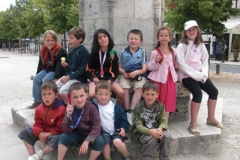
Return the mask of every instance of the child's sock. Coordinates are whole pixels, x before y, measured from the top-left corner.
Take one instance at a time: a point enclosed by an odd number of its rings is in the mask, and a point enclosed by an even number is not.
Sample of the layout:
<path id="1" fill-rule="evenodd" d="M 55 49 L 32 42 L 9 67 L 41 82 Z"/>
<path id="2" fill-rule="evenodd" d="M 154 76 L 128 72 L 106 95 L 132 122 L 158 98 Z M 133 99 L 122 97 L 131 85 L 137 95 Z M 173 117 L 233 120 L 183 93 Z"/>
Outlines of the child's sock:
<path id="1" fill-rule="evenodd" d="M 111 160 L 111 158 L 105 158 L 105 160 Z"/>
<path id="2" fill-rule="evenodd" d="M 128 153 L 122 156 L 125 158 L 130 157 L 130 153 L 128 152 Z"/>

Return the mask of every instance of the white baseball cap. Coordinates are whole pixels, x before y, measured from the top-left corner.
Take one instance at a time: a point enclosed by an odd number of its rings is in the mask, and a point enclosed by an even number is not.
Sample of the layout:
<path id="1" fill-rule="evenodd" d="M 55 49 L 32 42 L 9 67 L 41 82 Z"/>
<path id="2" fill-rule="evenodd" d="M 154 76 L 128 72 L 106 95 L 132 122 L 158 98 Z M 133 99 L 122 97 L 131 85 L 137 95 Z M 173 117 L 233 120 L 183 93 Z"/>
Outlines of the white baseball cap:
<path id="1" fill-rule="evenodd" d="M 198 27 L 198 25 L 196 21 L 194 20 L 189 20 L 191 21 L 187 21 L 184 25 L 184 30 L 188 30 L 190 28 L 194 26 Z"/>

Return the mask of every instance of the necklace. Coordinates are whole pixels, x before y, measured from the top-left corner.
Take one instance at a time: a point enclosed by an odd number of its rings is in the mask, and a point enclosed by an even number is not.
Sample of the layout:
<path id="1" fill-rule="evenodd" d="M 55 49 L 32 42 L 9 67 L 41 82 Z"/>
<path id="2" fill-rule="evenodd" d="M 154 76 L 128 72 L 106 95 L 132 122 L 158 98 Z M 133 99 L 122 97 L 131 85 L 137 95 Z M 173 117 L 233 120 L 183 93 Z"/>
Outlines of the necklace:
<path id="1" fill-rule="evenodd" d="M 192 51 L 196 52 L 197 50 L 198 45 L 193 44 L 191 48 Z M 195 49 L 192 47 L 195 46 Z"/>

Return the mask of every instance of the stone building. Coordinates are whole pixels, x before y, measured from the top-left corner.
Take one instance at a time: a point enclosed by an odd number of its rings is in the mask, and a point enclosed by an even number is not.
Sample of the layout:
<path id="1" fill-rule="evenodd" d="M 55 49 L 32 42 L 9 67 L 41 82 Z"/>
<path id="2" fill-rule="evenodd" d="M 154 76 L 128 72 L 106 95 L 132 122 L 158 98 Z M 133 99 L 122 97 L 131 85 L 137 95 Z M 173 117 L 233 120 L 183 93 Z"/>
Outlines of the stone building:
<path id="1" fill-rule="evenodd" d="M 163 16 L 161 14 L 165 7 L 161 7 L 161 1 L 164 6 L 164 0 L 79 0 L 79 26 L 83 28 L 86 32 L 86 38 L 84 44 L 89 50 L 91 47 L 92 39 L 95 30 L 102 28 L 106 29 L 111 35 L 114 41 L 115 45 L 114 49 L 118 54 L 123 48 L 127 47 L 127 34 L 129 30 L 134 29 L 140 29 L 143 33 L 143 42 L 142 47 L 149 53 L 153 49 L 157 42 L 156 37 L 156 30 L 160 27 L 163 20 Z"/>

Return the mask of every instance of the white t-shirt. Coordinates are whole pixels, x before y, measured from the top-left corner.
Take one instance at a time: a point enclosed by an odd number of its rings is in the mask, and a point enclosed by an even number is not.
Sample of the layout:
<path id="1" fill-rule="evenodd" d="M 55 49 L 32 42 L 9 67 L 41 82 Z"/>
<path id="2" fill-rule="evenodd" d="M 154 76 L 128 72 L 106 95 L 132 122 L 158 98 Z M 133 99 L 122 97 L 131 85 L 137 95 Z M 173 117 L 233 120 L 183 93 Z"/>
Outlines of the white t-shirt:
<path id="1" fill-rule="evenodd" d="M 115 106 L 111 100 L 110 100 L 108 104 L 103 106 L 99 104 L 98 105 L 100 118 L 101 120 L 101 124 L 103 131 L 107 132 L 111 135 L 113 134 L 115 129 L 114 128 L 114 118 L 115 120 L 114 113 L 114 106 Z"/>

